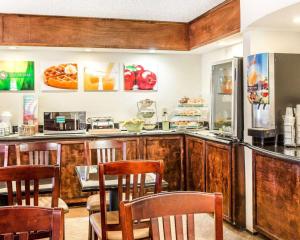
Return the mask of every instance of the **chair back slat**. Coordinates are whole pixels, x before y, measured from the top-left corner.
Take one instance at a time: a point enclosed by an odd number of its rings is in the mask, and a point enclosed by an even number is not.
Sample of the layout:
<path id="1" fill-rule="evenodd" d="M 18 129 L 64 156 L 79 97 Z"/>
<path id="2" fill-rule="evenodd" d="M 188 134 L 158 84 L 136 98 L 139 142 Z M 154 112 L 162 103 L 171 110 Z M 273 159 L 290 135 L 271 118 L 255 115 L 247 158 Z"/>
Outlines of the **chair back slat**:
<path id="1" fill-rule="evenodd" d="M 141 174 L 140 188 L 139 197 L 142 197 L 145 193 L 145 185 L 146 175 L 145 174 Z"/>
<path id="2" fill-rule="evenodd" d="M 51 154 L 52 152 L 56 152 L 56 162 L 52 165 L 59 165 L 60 167 L 61 151 L 61 145 L 57 143 L 26 143 L 21 144 L 17 144 L 16 147 L 17 165 L 21 165 L 22 163 L 21 158 L 21 154 L 27 154 L 29 159 L 29 165 L 46 165 L 46 166 L 50 165 Z"/>
<path id="3" fill-rule="evenodd" d="M 123 201 L 120 205 L 120 213 L 122 228 L 123 239 L 128 240 L 133 240 L 133 222 L 134 222 L 146 219 L 151 219 L 151 233 L 152 239 L 160 239 L 160 236 L 163 234 L 165 240 L 169 240 L 172 239 L 172 225 L 175 229 L 176 239 L 181 240 L 185 239 L 192 240 L 196 240 L 195 231 L 195 214 L 202 213 L 213 213 L 215 217 L 215 240 L 223 240 L 223 221 L 222 194 L 218 193 L 210 194 L 211 193 L 189 192 L 174 192 L 172 193 L 163 193 L 137 199 L 129 202 Z M 162 228 L 159 228 L 159 218 L 162 218 Z M 170 217 L 174 216 L 175 224 L 172 224 Z M 186 220 L 182 220 L 184 215 Z M 184 226 L 186 226 L 186 231 L 184 231 Z"/>
<path id="4" fill-rule="evenodd" d="M 13 205 L 13 192 L 12 181 L 6 181 L 8 196 L 8 205 Z"/>
<path id="5" fill-rule="evenodd" d="M 126 177 L 125 176 L 126 182 L 125 197 L 124 201 L 125 200 L 131 200 L 129 199 L 130 197 L 130 189 L 131 191 L 130 186 L 130 175 L 125 175 Z"/>
<path id="6" fill-rule="evenodd" d="M 8 205 L 15 205 L 13 204 L 22 205 L 31 205 L 38 206 L 39 192 L 39 179 L 47 179 L 51 178 L 53 180 L 52 189 L 52 207 L 58 207 L 59 188 L 59 166 L 43 166 L 39 165 L 35 166 L 25 165 L 23 166 L 12 166 L 4 167 L 0 168 L 0 182 L 6 182 L 7 193 L 8 197 Z M 33 184 L 33 193 L 30 185 Z M 33 194 L 33 203 L 30 201 Z M 13 187 L 15 185 L 15 193 Z M 22 200 L 24 195 L 24 201 Z"/>
<path id="7" fill-rule="evenodd" d="M 15 207 L 4 207 L 0 208 L 0 237 L 3 236 L 3 239 L 12 240 L 16 239 L 23 240 L 27 240 L 32 239 L 31 233 L 39 231 L 47 231 L 51 232 L 51 240 L 63 240 L 64 224 L 64 217 L 62 209 L 53 209 L 47 208 L 14 206 Z"/>
<path id="8" fill-rule="evenodd" d="M 39 190 L 39 183 L 38 179 L 34 179 L 34 206 L 38 206 L 38 202 Z"/>
<path id="9" fill-rule="evenodd" d="M 121 160 L 126 160 L 126 142 L 122 141 L 110 140 L 98 140 L 100 141 L 95 141 L 85 142 L 87 164 L 91 165 L 96 162 L 98 164 L 101 163 L 116 162 L 114 161 Z M 96 161 L 93 158 L 93 150 L 96 150 Z M 119 159 L 117 157 L 117 153 L 121 153 L 121 154 Z"/>
<path id="10" fill-rule="evenodd" d="M 21 181 L 19 180 L 20 181 L 16 181 L 16 193 L 17 203 L 18 205 L 22 205 L 22 194 L 21 185 Z"/>
<path id="11" fill-rule="evenodd" d="M 105 201 L 106 203 L 105 184 L 105 175 L 116 176 L 118 177 L 118 200 L 119 204 L 121 201 L 134 199 L 144 195 L 145 191 L 145 184 L 146 174 L 154 174 L 156 178 L 154 189 L 156 193 L 161 191 L 162 178 L 163 172 L 163 161 L 158 160 L 154 161 L 148 160 L 127 160 L 125 161 L 120 161 L 105 163 L 99 163 L 98 166 L 99 171 L 100 201 L 100 209 L 102 229 L 102 239 L 106 240 L 106 233 L 111 226 L 106 223 L 106 210 L 107 212 Z M 137 221 L 138 225 L 141 222 Z M 120 223 L 119 228 L 120 230 Z"/>
<path id="12" fill-rule="evenodd" d="M 3 165 L 5 168 L 8 164 L 8 158 L 9 146 L 4 144 L 0 144 L 0 154 L 3 155 Z"/>
<path id="13" fill-rule="evenodd" d="M 132 197 L 133 199 L 137 198 L 139 193 L 138 192 L 138 176 L 139 178 L 138 174 L 134 174 L 133 177 L 133 190 Z"/>
<path id="14" fill-rule="evenodd" d="M 183 240 L 184 238 L 183 226 L 182 215 L 176 215 L 174 216 L 175 220 L 175 226 L 176 236 L 176 240 Z"/>
<path id="15" fill-rule="evenodd" d="M 112 162 L 115 162 L 116 160 L 116 149 L 114 149 L 116 148 L 112 149 Z M 123 160 L 126 160 L 126 157 L 124 157 L 123 156 Z M 126 152 L 125 151 L 125 156 L 126 156 Z M 124 156 L 124 153 L 121 154 Z"/>
<path id="16" fill-rule="evenodd" d="M 25 201 L 26 201 L 25 203 L 28 207 L 30 204 L 30 180 L 25 180 Z"/>
<path id="17" fill-rule="evenodd" d="M 153 218 L 151 219 L 151 223 L 152 239 L 155 240 L 159 240 L 160 238 L 159 227 L 159 223 L 158 218 Z M 132 237 L 133 239 L 133 236 Z"/>
<path id="18" fill-rule="evenodd" d="M 187 217 L 187 231 L 188 239 L 190 240 L 194 240 L 195 238 L 194 220 L 194 214 L 188 214 Z"/>
<path id="19" fill-rule="evenodd" d="M 170 217 L 171 216 L 165 216 L 161 219 L 163 219 L 164 237 L 164 239 L 167 240 L 172 240 L 171 230 Z"/>

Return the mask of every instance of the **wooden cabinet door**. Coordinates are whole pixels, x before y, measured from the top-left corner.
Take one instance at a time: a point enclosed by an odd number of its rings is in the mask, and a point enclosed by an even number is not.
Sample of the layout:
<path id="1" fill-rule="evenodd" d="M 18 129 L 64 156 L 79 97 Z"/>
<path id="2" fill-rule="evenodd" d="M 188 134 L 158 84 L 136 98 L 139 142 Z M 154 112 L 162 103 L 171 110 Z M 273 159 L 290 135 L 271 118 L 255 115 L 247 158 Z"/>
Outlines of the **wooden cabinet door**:
<path id="1" fill-rule="evenodd" d="M 255 229 L 272 239 L 300 239 L 300 162 L 290 162 L 292 161 L 278 159 L 257 153 L 253 153 L 253 166 L 254 210 L 254 225 Z"/>
<path id="2" fill-rule="evenodd" d="M 186 137 L 186 178 L 187 190 L 192 191 L 205 191 L 205 141 L 198 138 L 192 137 Z"/>
<path id="3" fill-rule="evenodd" d="M 81 187 L 74 167 L 81 165 L 85 165 L 86 163 L 84 144 L 84 142 L 61 142 L 62 146 L 61 149 L 62 153 L 61 158 L 61 198 L 69 203 L 81 202 L 83 198 L 87 198 L 88 194 L 81 191 Z"/>
<path id="4" fill-rule="evenodd" d="M 232 217 L 232 183 L 231 152 L 231 145 L 222 144 L 218 143 L 211 142 L 207 142 L 206 145 L 206 192 L 221 192 L 223 195 L 223 210 L 225 219 L 231 221 Z"/>
<path id="5" fill-rule="evenodd" d="M 142 159 L 142 155 L 141 154 L 142 150 L 141 149 L 140 138 L 124 138 L 121 140 L 126 141 L 126 154 L 127 160 L 140 159 Z"/>
<path id="6" fill-rule="evenodd" d="M 143 138 L 144 152 L 144 159 L 149 160 L 164 160 L 164 178 L 168 183 L 168 190 L 172 191 L 173 190 L 181 190 L 183 186 L 183 175 L 182 177 L 183 169 L 183 136 L 166 136 L 162 137 L 147 137 Z"/>
<path id="7" fill-rule="evenodd" d="M 85 151 L 83 142 L 62 142 L 62 148 L 61 171 L 61 198 L 70 203 L 75 202 L 82 202 L 85 197 L 90 195 L 81 191 L 81 187 L 78 178 L 76 174 L 75 167 L 79 165 L 86 165 Z M 126 141 L 127 153 L 127 159 L 140 159 L 139 138 L 110 138 L 111 140 L 115 140 Z M 118 160 L 121 160 L 121 153 L 116 153 Z M 96 152 L 92 152 L 92 156 L 96 157 Z M 95 140 L 104 140 L 102 139 L 92 139 Z M 93 164 L 97 164 L 94 161 Z"/>

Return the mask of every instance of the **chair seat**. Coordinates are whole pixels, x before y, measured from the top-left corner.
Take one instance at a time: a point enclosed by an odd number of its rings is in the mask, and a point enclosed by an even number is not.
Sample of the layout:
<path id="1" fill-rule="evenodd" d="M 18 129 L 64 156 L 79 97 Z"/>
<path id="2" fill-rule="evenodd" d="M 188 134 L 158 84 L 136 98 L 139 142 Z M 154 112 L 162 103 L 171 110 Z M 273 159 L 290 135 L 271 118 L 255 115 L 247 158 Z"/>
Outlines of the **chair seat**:
<path id="1" fill-rule="evenodd" d="M 86 207 L 88 211 L 92 211 L 95 212 L 100 211 L 100 196 L 99 194 L 95 194 L 90 196 L 89 196 L 87 200 L 87 205 Z M 110 197 L 109 199 L 109 194 L 107 191 L 106 196 L 106 205 L 109 206 L 110 202 L 109 202 Z"/>
<path id="2" fill-rule="evenodd" d="M 94 230 L 99 237 L 103 236 L 102 235 L 101 218 L 100 213 L 94 213 L 96 214 L 92 214 L 90 218 L 90 222 Z M 140 229 L 134 229 L 134 239 L 141 239 L 148 238 L 149 236 L 149 228 L 142 228 Z M 119 213 L 116 211 L 112 212 L 107 212 L 107 224 L 119 224 Z M 107 239 L 112 240 L 122 240 L 122 231 L 107 231 Z"/>
<path id="3" fill-rule="evenodd" d="M 41 207 L 47 208 L 51 208 L 52 198 L 53 197 L 39 197 L 38 202 L 38 206 Z M 69 209 L 67 204 L 60 198 L 58 200 L 58 208 L 62 208 L 65 214 L 69 212 Z M 32 197 L 30 200 L 30 205 L 34 205 L 33 203 L 34 201 Z M 25 200 L 26 199 L 22 200 L 22 205 L 25 205 Z"/>

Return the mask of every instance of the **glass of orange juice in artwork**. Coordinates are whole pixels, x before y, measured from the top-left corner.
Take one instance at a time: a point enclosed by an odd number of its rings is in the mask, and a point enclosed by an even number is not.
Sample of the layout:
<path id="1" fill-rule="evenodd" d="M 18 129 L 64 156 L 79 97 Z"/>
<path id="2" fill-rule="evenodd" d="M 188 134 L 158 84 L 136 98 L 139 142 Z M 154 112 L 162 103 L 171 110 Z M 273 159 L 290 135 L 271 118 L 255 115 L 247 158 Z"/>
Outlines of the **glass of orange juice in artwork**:
<path id="1" fill-rule="evenodd" d="M 85 90 L 91 91 L 95 90 L 99 90 L 99 76 L 95 75 L 97 74 L 89 73 L 85 73 Z"/>
<path id="2" fill-rule="evenodd" d="M 103 76 L 102 81 L 103 90 L 106 91 L 110 91 L 114 90 L 115 84 L 115 79 L 113 77 L 109 76 Z"/>

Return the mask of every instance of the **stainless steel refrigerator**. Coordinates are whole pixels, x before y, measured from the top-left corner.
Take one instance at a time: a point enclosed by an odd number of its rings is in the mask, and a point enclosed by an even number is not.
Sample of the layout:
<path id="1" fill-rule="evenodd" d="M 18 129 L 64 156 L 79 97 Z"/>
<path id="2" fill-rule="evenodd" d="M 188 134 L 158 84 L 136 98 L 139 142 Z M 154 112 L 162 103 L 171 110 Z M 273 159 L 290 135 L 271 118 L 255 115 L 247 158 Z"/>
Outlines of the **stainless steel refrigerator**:
<path id="1" fill-rule="evenodd" d="M 211 100 L 210 123 L 210 130 L 217 134 L 221 134 L 233 138 L 241 140 L 243 139 L 243 62 L 242 58 L 234 57 L 235 58 L 213 64 L 212 68 L 211 89 Z"/>

